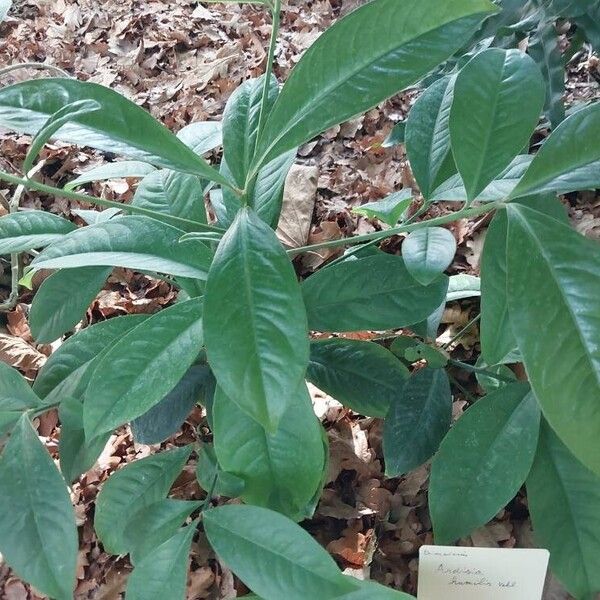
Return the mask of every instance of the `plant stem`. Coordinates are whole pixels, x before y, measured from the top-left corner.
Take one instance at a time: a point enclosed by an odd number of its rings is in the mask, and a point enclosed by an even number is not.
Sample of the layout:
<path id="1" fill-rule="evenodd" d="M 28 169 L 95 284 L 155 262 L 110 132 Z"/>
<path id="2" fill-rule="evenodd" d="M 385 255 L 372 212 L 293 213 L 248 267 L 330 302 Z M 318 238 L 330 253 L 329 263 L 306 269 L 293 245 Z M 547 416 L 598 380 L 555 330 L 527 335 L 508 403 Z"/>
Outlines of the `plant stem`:
<path id="1" fill-rule="evenodd" d="M 513 383 L 515 380 L 507 376 L 495 373 L 486 369 L 480 368 L 458 360 L 449 359 L 448 363 L 452 365 L 467 371 L 484 375 L 493 378 L 497 380 L 502 381 L 509 383 Z"/>
<path id="2" fill-rule="evenodd" d="M 462 337 L 465 332 L 481 318 L 481 314 L 478 314 L 472 319 L 455 335 L 447 342 L 443 344 L 442 349 L 447 349 L 455 342 Z"/>

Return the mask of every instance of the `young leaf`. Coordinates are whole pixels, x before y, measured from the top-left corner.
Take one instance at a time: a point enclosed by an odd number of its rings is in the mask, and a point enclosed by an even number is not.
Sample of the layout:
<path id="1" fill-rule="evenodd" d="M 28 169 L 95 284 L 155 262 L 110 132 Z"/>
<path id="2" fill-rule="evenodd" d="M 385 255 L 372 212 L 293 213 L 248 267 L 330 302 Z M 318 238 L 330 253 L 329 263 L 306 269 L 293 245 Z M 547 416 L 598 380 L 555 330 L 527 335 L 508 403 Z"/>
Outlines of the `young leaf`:
<path id="1" fill-rule="evenodd" d="M 173 483 L 185 464 L 191 452 L 191 446 L 185 446 L 147 457 L 129 464 L 111 475 L 101 489 L 96 501 L 94 528 L 106 551 L 114 555 L 125 554 L 131 549 L 126 533 L 126 527 L 138 512 L 165 498 Z"/>
<path id="2" fill-rule="evenodd" d="M 577 458 L 596 473 L 600 473 L 600 455 L 595 451 L 600 422 L 596 399 L 600 393 L 600 319 L 597 309 L 597 299 L 600 294 L 600 250 L 597 243 L 580 235 L 563 223 L 520 204 L 510 203 L 507 207 L 508 222 L 507 265 L 509 311 L 513 330 L 532 386 L 546 419 Z"/>
<path id="3" fill-rule="evenodd" d="M 8 564 L 15 570 L 16 574 L 35 586 L 40 592 L 58 600 L 73 599 L 78 543 L 75 515 L 65 483 L 49 454 L 41 443 L 27 416 L 23 414 L 3 451 L 0 463 L 0 551 Z"/>
<path id="4" fill-rule="evenodd" d="M 457 422 L 442 442 L 438 453 L 433 459 L 429 492 L 430 508 L 436 544 L 450 544 L 488 522 L 503 507 L 513 498 L 527 477 L 533 461 L 538 438 L 540 414 L 536 400 L 526 384 L 516 383 L 508 385 L 476 402 Z"/>
<path id="5" fill-rule="evenodd" d="M 444 299 L 448 285 L 448 277 L 442 276 L 427 286 L 420 285 L 408 272 L 401 257 L 380 253 L 373 256 L 345 261 L 318 271 L 303 282 L 302 289 L 310 328 L 323 331 L 358 331 L 371 329 L 380 330 L 403 327 L 416 323 L 424 319 L 436 309 Z"/>
<path id="6" fill-rule="evenodd" d="M 55 243 L 33 260 L 32 266 L 37 269 L 50 269 L 73 268 L 85 266 L 116 266 L 138 270 L 146 270 L 178 276 L 205 279 L 213 255 L 208 247 L 199 244 L 194 246 L 194 253 L 178 242 L 184 232 L 174 227 L 148 217 L 132 216 L 125 216 L 116 219 L 79 229 Z"/>
<path id="7" fill-rule="evenodd" d="M 337 338 L 311 342 L 310 360 L 306 376 L 308 380 L 343 404 L 364 415 L 383 418 L 387 413 L 390 405 L 399 395 L 408 375 L 408 370 L 393 354 L 378 344 L 348 339 Z"/>
<path id="8" fill-rule="evenodd" d="M 429 227 L 411 232 L 402 244 L 402 257 L 409 273 L 422 285 L 429 285 L 451 264 L 455 254 L 457 245 L 453 234 L 447 229 L 440 227 Z"/>
<path id="9" fill-rule="evenodd" d="M 153 315 L 121 338 L 102 358 L 96 365 L 85 394 L 84 419 L 86 438 L 90 439 L 102 433 L 107 432 L 143 414 L 163 399 L 178 383 L 195 360 L 203 344 L 202 325 L 202 299 L 195 298 L 176 304 Z"/>
<path id="10" fill-rule="evenodd" d="M 41 401 L 24 378 L 20 374 L 17 370 L 0 361 L 0 437 L 14 425 L 22 413 L 32 408 L 37 408 L 43 405 Z"/>
<path id="11" fill-rule="evenodd" d="M 217 148 L 222 145 L 222 125 L 220 121 L 200 121 L 188 125 L 184 127 L 177 133 L 177 137 L 187 146 L 200 156 Z"/>
<path id="12" fill-rule="evenodd" d="M 494 48 L 477 54 L 458 74 L 454 88 L 454 97 L 450 114 L 450 130 L 452 150 L 457 167 L 465 185 L 468 199 L 473 201 L 497 175 L 502 171 L 527 143 L 538 121 L 545 100 L 545 85 L 538 67 L 531 58 L 517 50 L 505 50 Z"/>
<path id="13" fill-rule="evenodd" d="M 353 208 L 352 212 L 363 215 L 369 218 L 377 218 L 391 227 L 395 226 L 398 222 L 403 214 L 412 202 L 412 189 L 404 189 L 399 192 L 393 194 L 379 201 L 369 203 Z"/>
<path id="14" fill-rule="evenodd" d="M 384 421 L 383 449 L 387 476 L 399 476 L 419 466 L 429 459 L 436 452 L 450 425 L 452 413 L 452 397 L 448 377 L 443 369 L 425 368 L 412 375 L 398 392 Z"/>
<path id="15" fill-rule="evenodd" d="M 397 0 L 375 0 L 362 6 L 334 24 L 306 51 L 286 82 L 266 122 L 264 132 L 259 139 L 254 166 L 255 170 L 287 150 L 298 146 L 330 127 L 365 111 L 404 88 L 418 81 L 432 69 L 454 53 L 476 30 L 483 19 L 495 9 L 488 0 L 456 0 L 450 3 L 439 0 L 410 0 L 399 6 Z M 359 48 L 361 52 L 349 52 L 347 48 Z"/>
<path id="16" fill-rule="evenodd" d="M 110 179 L 125 178 L 138 178 L 143 177 L 155 171 L 155 167 L 147 163 L 138 161 L 118 161 L 104 164 L 86 171 L 64 186 L 65 190 L 70 191 L 87 183 Z"/>
<path id="17" fill-rule="evenodd" d="M 597 508 L 600 504 L 600 478 L 584 466 L 573 456 L 548 425 L 543 421 L 536 456 L 527 483 L 528 504 L 536 541 L 550 550 L 550 567 L 572 595 L 579 598 L 593 598 L 600 590 L 600 572 L 597 568 L 597 557 L 600 551 L 600 517 Z"/>
<path id="18" fill-rule="evenodd" d="M 308 361 L 309 347 L 305 312 L 300 291 L 293 268 L 274 232 L 250 208 L 243 208 L 238 214 L 234 222 L 221 240 L 212 265 L 206 287 L 204 328 L 206 348 L 210 365 L 222 390 L 249 415 L 270 430 L 274 431 L 288 405 L 289 390 L 295 388 L 303 379 Z"/>
<path id="19" fill-rule="evenodd" d="M 73 328 L 82 318 L 86 310 L 101 289 L 113 268 L 99 267 L 79 267 L 81 268 L 61 270 L 49 276 L 42 284 L 34 296 L 29 317 L 29 322 L 32 334 L 38 343 L 51 343 Z"/>

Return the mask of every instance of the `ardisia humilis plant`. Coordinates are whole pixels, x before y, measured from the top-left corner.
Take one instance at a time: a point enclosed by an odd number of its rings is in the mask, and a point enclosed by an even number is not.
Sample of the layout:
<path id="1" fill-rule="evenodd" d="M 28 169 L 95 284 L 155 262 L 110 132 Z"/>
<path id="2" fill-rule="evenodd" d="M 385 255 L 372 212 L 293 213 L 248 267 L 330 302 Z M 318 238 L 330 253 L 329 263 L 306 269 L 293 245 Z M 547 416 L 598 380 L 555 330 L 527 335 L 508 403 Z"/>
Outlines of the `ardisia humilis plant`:
<path id="1" fill-rule="evenodd" d="M 4 182 L 108 208 L 101 212 L 81 211 L 85 228 L 43 211 L 18 211 L 18 199 L 0 222 L 0 253 L 12 256 L 15 276 L 24 286 L 39 269 L 54 270 L 35 295 L 29 316 L 35 340 L 50 343 L 73 329 L 115 266 L 164 277 L 179 290 L 177 303 L 155 314 L 123 316 L 87 327 L 68 338 L 48 360 L 32 387 L 13 369 L 0 363 L 0 433 L 6 439 L 0 460 L 0 551 L 16 573 L 53 599 L 72 599 L 79 536 L 67 487 L 93 465 L 114 429 L 129 423 L 136 441 L 152 445 L 172 436 L 198 401 L 204 406 L 215 443 L 174 448 L 145 458 L 116 471 L 102 487 L 95 508 L 95 530 L 108 553 L 129 555 L 134 568 L 127 585 L 127 600 L 184 599 L 189 548 L 200 525 L 218 556 L 263 600 L 401 599 L 407 594 L 343 575 L 329 555 L 297 523 L 312 514 L 319 499 L 328 463 L 327 437 L 314 414 L 305 383 L 307 379 L 360 414 L 384 419 L 383 446 L 387 476 L 401 476 L 433 457 L 428 495 L 435 542 L 449 545 L 487 522 L 526 485 L 536 542 L 551 551 L 551 568 L 576 598 L 591 598 L 600 588 L 600 450 L 600 246 L 572 230 L 557 195 L 600 187 L 600 103 L 579 107 L 566 118 L 556 75 L 557 49 L 549 41 L 556 18 L 571 18 L 574 35 L 595 43 L 599 2 L 528 2 L 472 0 L 373 0 L 338 21 L 307 50 L 282 87 L 271 72 L 281 8 L 280 0 L 264 1 L 274 20 L 266 73 L 241 85 L 229 98 L 221 123 L 193 123 L 174 135 L 133 102 L 102 86 L 62 77 L 26 81 L 0 89 L 0 126 L 34 136 L 21 175 L 0 172 Z M 388 225 L 383 230 L 286 251 L 275 236 L 284 180 L 300 145 L 419 81 L 429 84 L 394 137 L 402 136 L 423 204 L 413 217 L 406 211 L 416 191 L 404 190 L 357 210 Z M 475 365 L 453 362 L 434 342 L 445 302 L 481 294 L 481 360 Z M 35 180 L 37 154 L 49 139 L 63 140 L 128 157 L 93 169 L 59 190 Z M 492 217 L 483 252 L 481 278 L 445 275 L 457 245 L 444 224 L 489 213 Z M 446 366 L 474 372 L 489 393 L 474 403 L 450 430 L 452 401 Z M 74 191 L 88 182 L 113 177 L 142 177 L 132 204 L 115 203 Z M 197 475 L 208 497 L 204 503 L 168 498 L 169 490 L 193 451 L 197 454 Z M 30 419 L 57 407 L 61 424 L 59 471 L 35 434 Z M 348 246 L 345 255 L 299 283 L 292 264 L 293 256 L 331 246 Z M 415 335 L 397 335 L 390 346 L 338 337 L 312 342 L 308 332 L 396 331 L 402 327 Z M 529 140 L 545 112 L 553 129 L 537 153 L 528 154 Z M 416 219 L 437 201 L 454 201 L 458 210 L 423 222 Z M 383 253 L 375 243 L 403 234 L 402 256 Z M 210 508 L 215 496 L 240 498 L 244 503 Z M 221 164 L 211 165 L 202 156 L 222 145 Z M 218 221 L 209 225 L 203 200 L 208 193 Z M 34 255 L 25 274 L 19 273 L 19 253 Z M 523 363 L 527 378 L 520 381 L 506 364 Z M 527 54 L 514 47 L 528 36 L 534 40 Z"/>

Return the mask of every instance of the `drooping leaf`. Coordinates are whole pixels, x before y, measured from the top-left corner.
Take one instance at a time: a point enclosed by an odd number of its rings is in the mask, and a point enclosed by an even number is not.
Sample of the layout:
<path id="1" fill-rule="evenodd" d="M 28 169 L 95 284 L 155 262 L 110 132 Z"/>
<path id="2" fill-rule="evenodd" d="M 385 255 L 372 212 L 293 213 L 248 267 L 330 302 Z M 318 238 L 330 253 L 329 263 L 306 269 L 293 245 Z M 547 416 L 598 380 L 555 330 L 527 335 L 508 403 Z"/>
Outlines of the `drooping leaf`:
<path id="1" fill-rule="evenodd" d="M 477 54 L 459 73 L 456 80 L 449 124 L 453 156 L 465 186 L 469 200 L 475 199 L 497 175 L 501 173 L 527 143 L 538 121 L 545 100 L 545 85 L 541 74 L 533 59 L 517 50 L 505 50 L 494 48 Z"/>
<path id="2" fill-rule="evenodd" d="M 110 179 L 125 178 L 138 178 L 143 177 L 155 171 L 155 167 L 147 163 L 138 161 L 120 161 L 108 163 L 89 169 L 65 185 L 64 189 L 69 191 L 74 189 L 87 183 Z"/>
<path id="3" fill-rule="evenodd" d="M 383 448 L 387 476 L 396 476 L 406 473 L 427 461 L 437 450 L 450 425 L 452 413 L 452 397 L 448 377 L 443 369 L 425 368 L 412 375 L 397 393 L 384 422 Z"/>
<path id="4" fill-rule="evenodd" d="M 243 208 L 238 214 L 234 222 L 221 240 L 212 265 L 206 287 L 204 328 L 206 348 L 210 365 L 222 390 L 250 416 L 273 432 L 288 405 L 287 400 L 290 389 L 295 389 L 303 378 L 308 360 L 309 349 L 306 319 L 300 291 L 293 268 L 274 232 L 250 208 Z"/>
<path id="5" fill-rule="evenodd" d="M 202 299 L 195 298 L 174 305 L 153 315 L 122 337 L 102 358 L 96 365 L 85 394 L 84 411 L 85 436 L 90 439 L 102 433 L 107 432 L 145 413 L 163 399 L 178 383 L 195 360 L 203 344 L 202 323 Z"/>
<path id="6" fill-rule="evenodd" d="M 427 227 L 410 233 L 402 245 L 402 257 L 409 273 L 422 285 L 430 285 L 451 264 L 455 254 L 457 245 L 453 234 L 447 229 L 440 227 Z"/>
<path id="7" fill-rule="evenodd" d="M 222 145 L 222 125 L 220 121 L 200 121 L 188 125 L 184 127 L 177 133 L 177 137 L 197 154 L 202 155 Z"/>
<path id="8" fill-rule="evenodd" d="M 527 477 L 533 461 L 538 438 L 540 414 L 536 400 L 526 384 L 515 383 L 508 385 L 476 402 L 458 421 L 446 436 L 433 460 L 429 492 L 430 509 L 436 544 L 448 544 L 482 526 L 513 498 Z"/>
<path id="9" fill-rule="evenodd" d="M 579 462 L 545 422 L 543 421 L 536 455 L 527 483 L 528 504 L 533 524 L 535 540 L 550 551 L 550 567 L 572 595 L 578 598 L 593 598 L 600 590 L 600 572 L 596 567 L 596 558 L 600 550 L 600 516 L 597 509 L 600 502 L 600 478 Z"/>
<path id="10" fill-rule="evenodd" d="M 0 462 L 0 550 L 4 559 L 18 575 L 33 585 L 41 592 L 59 600 L 73 599 L 78 543 L 75 515 L 65 483 L 49 454 L 41 443 L 28 418 L 25 414 L 20 419 L 3 451 Z"/>
<path id="11" fill-rule="evenodd" d="M 398 222 L 403 214 L 412 202 L 412 189 L 404 189 L 399 192 L 394 193 L 387 197 L 379 201 L 372 202 L 353 208 L 352 212 L 363 215 L 369 218 L 376 218 L 382 221 L 391 227 L 395 226 Z"/>
<path id="12" fill-rule="evenodd" d="M 379 330 L 402 327 L 416 323 L 424 319 L 436 309 L 444 299 L 448 285 L 448 277 L 442 276 L 427 286 L 420 285 L 408 272 L 401 257 L 380 253 L 373 256 L 344 261 L 332 266 L 318 271 L 303 282 L 302 289 L 310 328 L 325 331 L 356 331 L 372 329 Z"/>
<path id="13" fill-rule="evenodd" d="M 27 382 L 17 370 L 0 361 L 0 437 L 14 425 L 22 414 L 29 409 L 42 406 L 42 402 Z"/>
<path id="14" fill-rule="evenodd" d="M 382 418 L 387 414 L 390 404 L 398 398 L 408 376 L 408 370 L 393 354 L 378 344 L 348 339 L 334 338 L 311 343 L 310 359 L 306 378 L 319 388 L 356 412 L 369 416 Z"/>
<path id="15" fill-rule="evenodd" d="M 173 483 L 187 461 L 192 448 L 188 445 L 144 458 L 129 464 L 111 475 L 101 488 L 96 501 L 94 524 L 95 530 L 106 550 L 115 555 L 126 554 L 130 549 L 126 532 L 127 526 L 138 511 L 150 506 L 166 497 Z"/>

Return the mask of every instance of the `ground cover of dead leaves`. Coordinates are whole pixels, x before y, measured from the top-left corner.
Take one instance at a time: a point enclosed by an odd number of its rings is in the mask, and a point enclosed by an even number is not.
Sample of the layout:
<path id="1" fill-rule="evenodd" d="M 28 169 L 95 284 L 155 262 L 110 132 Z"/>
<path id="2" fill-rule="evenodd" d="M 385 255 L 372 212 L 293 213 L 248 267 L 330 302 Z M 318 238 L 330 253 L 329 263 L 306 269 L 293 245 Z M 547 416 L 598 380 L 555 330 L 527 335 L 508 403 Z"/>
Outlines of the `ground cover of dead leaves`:
<path id="1" fill-rule="evenodd" d="M 219 119 L 228 96 L 246 77 L 259 75 L 263 71 L 270 27 L 263 11 L 247 6 L 201 5 L 191 0 L 30 0 L 16 0 L 0 37 L 0 67 L 18 62 L 43 62 L 58 66 L 81 79 L 111 86 L 145 108 L 175 131 L 193 121 Z M 304 524 L 347 573 L 415 593 L 418 547 L 433 540 L 427 506 L 427 464 L 399 480 L 383 478 L 380 420 L 359 417 L 317 389 L 311 388 L 315 409 L 329 433 L 331 457 L 328 478 L 315 517 Z M 279 236 L 291 247 L 373 231 L 381 226 L 351 212 L 352 207 L 381 198 L 403 187 L 415 187 L 401 147 L 385 149 L 380 145 L 395 122 L 404 119 L 417 94 L 408 91 L 355 120 L 335 128 L 300 149 L 298 164 L 288 179 Z M 96 466 L 73 487 L 72 496 L 81 533 L 76 599 L 114 600 L 122 597 L 130 565 L 105 553 L 93 533 L 92 521 L 95 495 L 112 471 L 160 449 L 136 444 L 125 427 L 112 436 Z M 361 0 L 293 0 L 286 7 L 276 58 L 276 73 L 282 81 L 304 51 L 329 24 L 360 4 Z M 121 314 L 154 312 L 175 300 L 175 292 L 167 283 L 117 268 L 86 314 L 85 325 Z M 27 308 L 33 296 L 24 289 L 14 310 L 0 317 L 0 359 L 17 368 L 32 381 L 54 347 L 35 345 L 27 323 Z M 193 546 L 188 591 L 188 600 L 232 598 L 246 591 L 242 584 L 218 562 L 202 534 Z M 532 541 L 525 497 L 520 496 L 492 521 L 460 544 L 499 547 L 528 546 Z M 39 178 L 59 186 L 109 157 L 61 144 L 51 144 L 41 154 L 45 164 Z M 460 245 L 452 272 L 477 274 L 488 218 L 457 222 L 449 226 Z M 566 199 L 575 226 L 584 234 L 600 238 L 600 198 L 585 194 Z M 570 100 L 597 96 L 598 59 L 583 55 L 570 72 L 568 93 Z M 448 340 L 478 313 L 477 301 L 449 304 L 442 321 L 441 340 Z M 29 138 L 0 132 L 0 168 L 18 172 L 28 146 Z M 13 575 L 0 558 L 0 599 L 5 600 L 35 600 L 43 598 Z M 192 413 L 180 433 L 161 447 L 190 443 L 210 436 L 200 407 Z M 69 201 L 26 192 L 21 201 L 23 207 L 46 209 L 79 222 Z M 92 185 L 91 192 L 109 199 L 129 201 L 135 190 L 134 180 L 120 180 Z M 179 498 L 202 498 L 205 494 L 195 480 L 193 459 L 176 482 L 172 493 Z M 60 426 L 55 412 L 36 420 L 39 435 L 56 459 Z M 474 380 L 456 372 L 454 417 L 461 415 L 471 396 L 481 393 Z M 472 361 L 477 357 L 478 326 L 471 327 L 452 348 L 455 358 Z M 296 267 L 304 277 L 335 256 L 337 249 L 299 257 Z M 0 262 L 0 302 L 8 296 L 10 276 L 8 263 Z M 545 598 L 568 598 L 552 580 Z M 386 251 L 398 252 L 402 239 L 394 238 L 385 243 Z M 10 190 L 0 182 L 0 215 Z M 431 217 L 451 209 L 441 203 L 431 210 Z M 13 82 L 26 75 L 11 73 L 0 85 Z M 367 332 L 353 336 L 368 340 L 374 334 Z"/>

